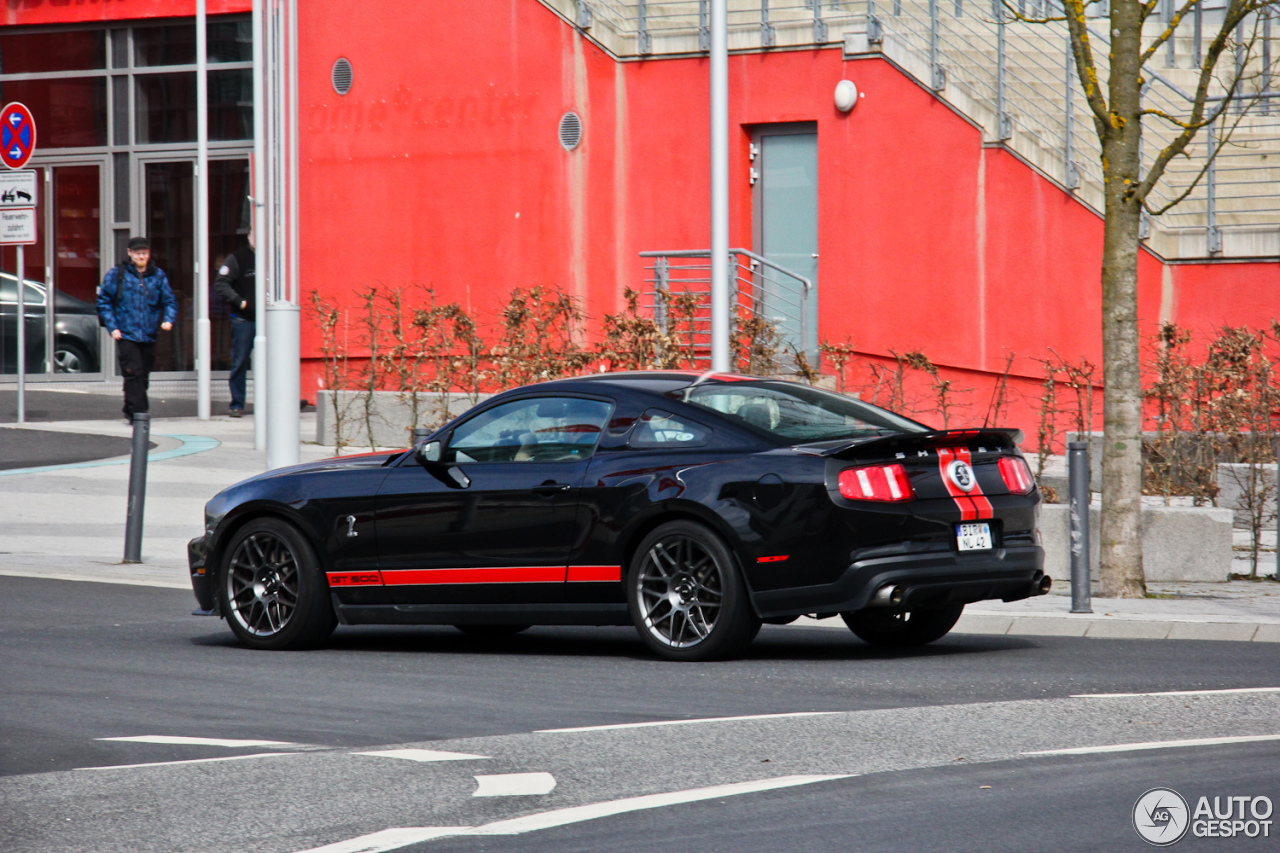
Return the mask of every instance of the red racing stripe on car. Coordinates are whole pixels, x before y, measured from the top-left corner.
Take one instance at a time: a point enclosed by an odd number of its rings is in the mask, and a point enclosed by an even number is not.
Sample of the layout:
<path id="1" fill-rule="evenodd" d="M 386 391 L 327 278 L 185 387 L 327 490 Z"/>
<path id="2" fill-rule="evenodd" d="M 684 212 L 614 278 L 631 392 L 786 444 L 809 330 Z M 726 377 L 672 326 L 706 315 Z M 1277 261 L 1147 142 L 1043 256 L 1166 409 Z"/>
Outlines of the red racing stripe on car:
<path id="1" fill-rule="evenodd" d="M 939 472 L 944 485 L 961 513 L 961 521 L 970 521 L 976 519 L 978 514 L 973 502 L 965 492 L 953 483 L 948 475 L 947 468 L 956 457 L 956 450 L 949 448 L 938 448 L 939 462 Z"/>
<path id="2" fill-rule="evenodd" d="M 384 582 L 388 586 L 411 585 L 458 584 L 525 583 L 564 583 L 566 576 L 566 566 L 517 567 L 448 568 L 419 570 L 384 570 L 382 574 Z"/>
<path id="3" fill-rule="evenodd" d="M 383 585 L 383 579 L 381 573 L 377 571 L 363 571 L 361 572 L 327 572 L 327 579 L 330 587 L 379 586 Z"/>
<path id="4" fill-rule="evenodd" d="M 621 566 L 569 566 L 567 576 L 568 582 L 621 582 Z"/>
<path id="5" fill-rule="evenodd" d="M 968 495 L 976 510 L 976 519 L 991 519 L 994 515 L 992 504 L 984 494 L 979 483 L 977 482 L 976 469 L 974 469 L 974 487 Z M 966 448 L 956 448 L 956 455 L 973 469 L 970 450 Z"/>

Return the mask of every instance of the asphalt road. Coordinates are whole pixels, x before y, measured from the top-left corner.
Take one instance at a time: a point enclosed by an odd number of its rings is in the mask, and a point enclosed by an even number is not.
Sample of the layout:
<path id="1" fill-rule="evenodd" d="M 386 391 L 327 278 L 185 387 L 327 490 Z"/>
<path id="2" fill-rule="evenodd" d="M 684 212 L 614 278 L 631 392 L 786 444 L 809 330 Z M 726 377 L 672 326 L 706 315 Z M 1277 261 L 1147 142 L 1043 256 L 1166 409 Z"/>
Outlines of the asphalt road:
<path id="1" fill-rule="evenodd" d="M 0 849 L 7 851 L 306 851 L 370 835 L 374 838 L 329 850 L 388 850 L 387 830 L 406 827 L 414 851 L 639 850 L 1145 850 L 1130 823 L 1133 803 L 1146 789 L 1167 784 L 1187 796 L 1265 795 L 1280 803 L 1280 739 L 1082 755 L 1026 755 L 1058 749 L 1280 734 L 1280 692 L 1079 698 L 1085 695 L 1280 687 L 1280 673 L 1271 644 L 953 635 L 924 650 L 889 653 L 872 649 L 842 630 L 767 626 L 746 659 L 713 664 L 669 664 L 652 659 L 630 632 L 620 629 L 537 628 L 508 641 L 479 641 L 446 628 L 340 628 L 327 649 L 303 653 L 260 654 L 238 647 L 221 621 L 188 615 L 195 601 L 185 592 L 144 587 L 0 577 Z M 1183 839 L 1176 849 L 1272 850 L 1272 839 Z M 194 736 L 235 742 L 173 743 Z"/>

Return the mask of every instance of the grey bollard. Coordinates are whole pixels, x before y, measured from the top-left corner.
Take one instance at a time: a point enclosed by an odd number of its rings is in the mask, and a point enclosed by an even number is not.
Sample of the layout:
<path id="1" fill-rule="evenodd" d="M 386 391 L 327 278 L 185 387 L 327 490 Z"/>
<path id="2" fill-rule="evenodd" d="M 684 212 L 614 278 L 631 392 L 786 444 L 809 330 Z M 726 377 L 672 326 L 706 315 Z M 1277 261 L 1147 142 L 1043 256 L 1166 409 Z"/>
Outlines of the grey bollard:
<path id="1" fill-rule="evenodd" d="M 412 429 L 413 445 L 415 446 L 422 442 L 430 435 L 432 431 L 430 428 L 422 427 L 416 427 Z"/>
<path id="2" fill-rule="evenodd" d="M 136 413 L 133 417 L 132 451 L 130 469 L 124 563 L 140 563 L 146 486 L 146 474 L 149 437 L 149 413 Z"/>
<path id="3" fill-rule="evenodd" d="M 1068 445 L 1069 502 L 1070 526 L 1072 613 L 1092 613 L 1091 596 L 1089 523 L 1090 487 L 1088 442 L 1072 441 Z"/>

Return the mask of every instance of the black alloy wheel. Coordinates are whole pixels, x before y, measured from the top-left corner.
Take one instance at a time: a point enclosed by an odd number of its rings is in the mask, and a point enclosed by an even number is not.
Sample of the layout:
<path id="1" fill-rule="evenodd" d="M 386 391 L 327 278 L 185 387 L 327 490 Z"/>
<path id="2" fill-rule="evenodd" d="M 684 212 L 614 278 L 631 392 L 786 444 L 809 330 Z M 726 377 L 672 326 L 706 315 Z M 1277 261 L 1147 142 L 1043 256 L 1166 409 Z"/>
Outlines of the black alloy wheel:
<path id="1" fill-rule="evenodd" d="M 337 620 L 327 594 L 327 584 L 320 572 L 315 552 L 301 532 L 285 521 L 274 518 L 261 518 L 250 522 L 238 530 L 228 545 L 219 578 L 218 589 L 222 611 L 235 635 L 246 645 L 255 649 L 272 650 L 309 648 L 322 643 L 336 627 Z"/>
<path id="2" fill-rule="evenodd" d="M 646 536 L 635 552 L 628 575 L 628 601 L 633 623 L 648 647 L 664 659 L 679 661 L 719 660 L 741 652 L 758 633 L 761 623 L 752 610 L 745 587 L 727 547 L 718 536 L 700 524 L 687 521 L 665 523 Z"/>
<path id="3" fill-rule="evenodd" d="M 841 613 L 842 618 L 853 633 L 866 642 L 876 646 L 893 647 L 905 647 L 923 645 L 940 639 L 952 629 L 962 614 L 965 605 L 961 604 L 927 609 L 897 612 L 875 608 Z"/>

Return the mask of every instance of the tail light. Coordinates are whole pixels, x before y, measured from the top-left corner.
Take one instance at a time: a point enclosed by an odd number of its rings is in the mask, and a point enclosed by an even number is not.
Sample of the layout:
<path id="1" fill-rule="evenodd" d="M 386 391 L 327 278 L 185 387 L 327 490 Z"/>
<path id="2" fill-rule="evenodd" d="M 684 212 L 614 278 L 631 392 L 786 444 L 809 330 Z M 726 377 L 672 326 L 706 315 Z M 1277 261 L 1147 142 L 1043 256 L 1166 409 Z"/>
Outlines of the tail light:
<path id="1" fill-rule="evenodd" d="M 1004 456 L 999 459 L 998 465 L 1000 473 L 1005 484 L 1011 493 L 1021 495 L 1029 494 L 1035 487 L 1034 479 L 1024 459 L 1020 457 Z"/>
<path id="2" fill-rule="evenodd" d="M 896 502 L 914 499 L 914 493 L 903 466 L 899 464 L 890 464 L 847 469 L 840 472 L 838 482 L 840 494 L 847 499 Z"/>

